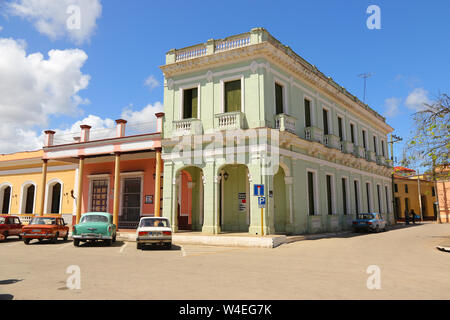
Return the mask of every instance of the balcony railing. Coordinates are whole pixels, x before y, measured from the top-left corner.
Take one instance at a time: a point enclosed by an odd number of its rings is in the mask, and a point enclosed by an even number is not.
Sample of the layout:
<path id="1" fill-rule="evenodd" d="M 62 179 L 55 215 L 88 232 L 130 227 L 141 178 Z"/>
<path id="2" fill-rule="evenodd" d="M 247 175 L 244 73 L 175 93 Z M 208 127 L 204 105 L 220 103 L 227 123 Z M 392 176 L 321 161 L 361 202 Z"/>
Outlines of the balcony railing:
<path id="1" fill-rule="evenodd" d="M 277 129 L 281 131 L 287 131 L 295 134 L 296 132 L 296 118 L 293 117 L 286 114 L 279 114 L 275 116 L 275 129 Z"/>
<path id="2" fill-rule="evenodd" d="M 322 143 L 323 139 L 323 133 L 322 129 L 315 127 L 306 127 L 305 130 L 305 139 L 308 140 Z"/>
<path id="3" fill-rule="evenodd" d="M 244 115 L 243 113 L 238 111 L 239 112 L 229 112 L 215 115 L 215 121 L 214 125 L 217 130 L 239 129 L 243 129 L 243 123 Z"/>
<path id="4" fill-rule="evenodd" d="M 324 135 L 323 142 L 323 144 L 331 148 L 338 149 L 340 149 L 340 138 L 334 135 Z"/>
<path id="5" fill-rule="evenodd" d="M 189 119 L 186 119 L 173 121 L 173 136 L 194 135 L 198 135 L 202 134 L 202 125 L 201 120 L 193 118 Z"/>
<path id="6" fill-rule="evenodd" d="M 384 156 L 380 155 L 379 155 L 377 156 L 376 157 L 376 161 L 378 165 L 382 166 L 386 166 L 386 161 Z"/>
<path id="7" fill-rule="evenodd" d="M 346 141 L 341 141 L 341 151 L 348 154 L 353 154 L 354 152 L 354 144 L 352 142 Z"/>
<path id="8" fill-rule="evenodd" d="M 365 151 L 364 147 L 362 146 L 356 146 L 354 150 L 354 155 L 359 158 L 366 158 Z"/>
<path id="9" fill-rule="evenodd" d="M 366 160 L 370 162 L 376 162 L 376 155 L 374 151 L 372 151 L 366 150 Z"/>

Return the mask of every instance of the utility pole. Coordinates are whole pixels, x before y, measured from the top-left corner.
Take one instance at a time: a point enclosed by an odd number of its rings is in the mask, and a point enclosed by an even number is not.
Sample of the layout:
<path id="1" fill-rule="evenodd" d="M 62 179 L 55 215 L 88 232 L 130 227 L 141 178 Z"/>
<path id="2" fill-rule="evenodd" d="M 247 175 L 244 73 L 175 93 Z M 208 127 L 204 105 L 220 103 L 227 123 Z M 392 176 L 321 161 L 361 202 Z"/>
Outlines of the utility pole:
<path id="1" fill-rule="evenodd" d="M 395 223 L 397 223 L 398 215 L 397 209 L 395 205 L 395 190 L 394 173 L 394 169 L 393 171 L 394 165 L 393 146 L 394 143 L 404 140 L 402 138 L 395 135 L 391 133 L 391 140 L 387 143 L 391 145 L 390 146 L 391 159 L 392 171 L 391 177 L 392 181 L 392 187 L 391 185 L 392 193 L 392 205 L 394 212 Z"/>
<path id="2" fill-rule="evenodd" d="M 362 73 L 364 74 L 360 74 L 357 76 L 364 79 L 364 88 L 363 101 L 365 104 L 366 100 L 366 86 L 367 78 L 371 77 L 374 74 L 370 73 Z"/>
<path id="3" fill-rule="evenodd" d="M 421 222 L 423 222 L 423 208 L 421 196 L 420 181 L 420 172 L 418 168 L 417 173 L 418 190 L 419 204 L 420 214 L 421 218 Z"/>
<path id="4" fill-rule="evenodd" d="M 432 162 L 433 178 L 435 191 L 437 208 L 437 221 L 440 225 L 441 223 L 440 212 L 439 199 L 437 186 L 436 171 L 436 161 L 434 157 L 433 156 Z"/>

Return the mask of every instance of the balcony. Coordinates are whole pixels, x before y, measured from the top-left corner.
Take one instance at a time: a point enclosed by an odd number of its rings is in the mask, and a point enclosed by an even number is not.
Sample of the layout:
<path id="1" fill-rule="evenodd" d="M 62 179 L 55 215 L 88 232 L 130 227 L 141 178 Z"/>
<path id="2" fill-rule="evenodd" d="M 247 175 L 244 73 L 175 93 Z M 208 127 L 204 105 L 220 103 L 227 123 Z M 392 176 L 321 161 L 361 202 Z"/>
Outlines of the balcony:
<path id="1" fill-rule="evenodd" d="M 173 136 L 195 135 L 201 135 L 202 133 L 202 125 L 201 120 L 193 118 L 189 118 L 191 119 L 185 119 L 173 121 Z"/>
<path id="2" fill-rule="evenodd" d="M 364 147 L 360 146 L 355 146 L 354 151 L 354 155 L 359 158 L 366 158 L 365 151 Z"/>
<path id="3" fill-rule="evenodd" d="M 215 129 L 218 130 L 224 130 L 243 129 L 243 125 L 244 115 L 242 112 L 238 111 L 236 112 L 229 112 L 215 115 L 214 124 Z"/>
<path id="4" fill-rule="evenodd" d="M 376 161 L 378 165 L 382 166 L 386 166 L 387 164 L 385 157 L 381 155 L 377 155 L 379 156 L 376 156 Z"/>
<path id="5" fill-rule="evenodd" d="M 309 127 L 305 128 L 305 139 L 311 141 L 313 141 L 321 143 L 323 142 L 323 130 L 319 128 L 315 127 Z"/>
<path id="6" fill-rule="evenodd" d="M 332 135 L 324 135 L 323 142 L 323 144 L 327 146 L 328 147 L 340 150 L 341 149 L 340 144 L 340 139 L 338 136 Z"/>
<path id="7" fill-rule="evenodd" d="M 341 151 L 348 154 L 353 154 L 354 152 L 354 144 L 352 142 L 346 141 L 341 141 Z"/>
<path id="8" fill-rule="evenodd" d="M 287 131 L 294 134 L 296 133 L 296 118 L 293 117 L 286 114 L 279 114 L 275 116 L 275 129 L 277 129 L 281 131 Z"/>
<path id="9" fill-rule="evenodd" d="M 372 151 L 366 150 L 366 160 L 370 162 L 376 162 L 376 155 L 374 151 Z"/>

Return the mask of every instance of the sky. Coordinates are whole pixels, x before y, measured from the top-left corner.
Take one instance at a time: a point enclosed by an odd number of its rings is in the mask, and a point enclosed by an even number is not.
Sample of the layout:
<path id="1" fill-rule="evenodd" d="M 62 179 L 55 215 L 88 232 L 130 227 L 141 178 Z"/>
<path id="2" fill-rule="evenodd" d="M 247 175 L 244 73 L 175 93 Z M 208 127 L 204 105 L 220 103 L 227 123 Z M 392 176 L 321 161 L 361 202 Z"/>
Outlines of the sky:
<path id="1" fill-rule="evenodd" d="M 385 117 L 388 124 L 395 129 L 394 133 L 406 140 L 410 137 L 413 124 L 411 115 L 442 93 L 450 93 L 450 61 L 450 26 L 448 22 L 449 0 L 419 1 L 370 1 L 358 0 L 336 1 L 331 0 L 299 1 L 229 0 L 225 2 L 193 0 L 189 1 L 97 0 L 0 0 L 0 151 L 6 153 L 42 148 L 43 130 L 54 129 L 61 136 L 77 131 L 81 123 L 90 124 L 95 129 L 114 127 L 114 120 L 122 117 L 132 122 L 148 122 L 153 125 L 155 112 L 162 111 L 163 95 L 163 75 L 159 68 L 165 61 L 165 53 L 172 48 L 180 48 L 249 31 L 255 27 L 264 27 L 274 36 L 363 101 L 363 79 L 357 76 L 363 73 L 372 73 L 367 82 L 366 101 L 369 106 Z M 368 29 L 367 22 L 374 12 L 366 10 L 371 4 L 380 8 L 380 29 Z M 401 160 L 403 143 L 396 143 L 394 155 Z"/>

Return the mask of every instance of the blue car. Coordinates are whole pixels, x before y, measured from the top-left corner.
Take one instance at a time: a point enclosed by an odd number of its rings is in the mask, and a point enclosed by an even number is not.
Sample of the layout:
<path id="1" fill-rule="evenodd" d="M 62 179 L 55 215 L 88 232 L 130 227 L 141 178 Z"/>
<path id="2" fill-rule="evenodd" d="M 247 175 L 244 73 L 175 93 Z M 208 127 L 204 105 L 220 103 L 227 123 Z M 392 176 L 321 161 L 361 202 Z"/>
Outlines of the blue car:
<path id="1" fill-rule="evenodd" d="M 352 222 L 352 227 L 355 232 L 364 231 L 373 231 L 377 232 L 382 231 L 386 231 L 386 222 L 380 213 L 357 213 L 357 219 Z"/>

